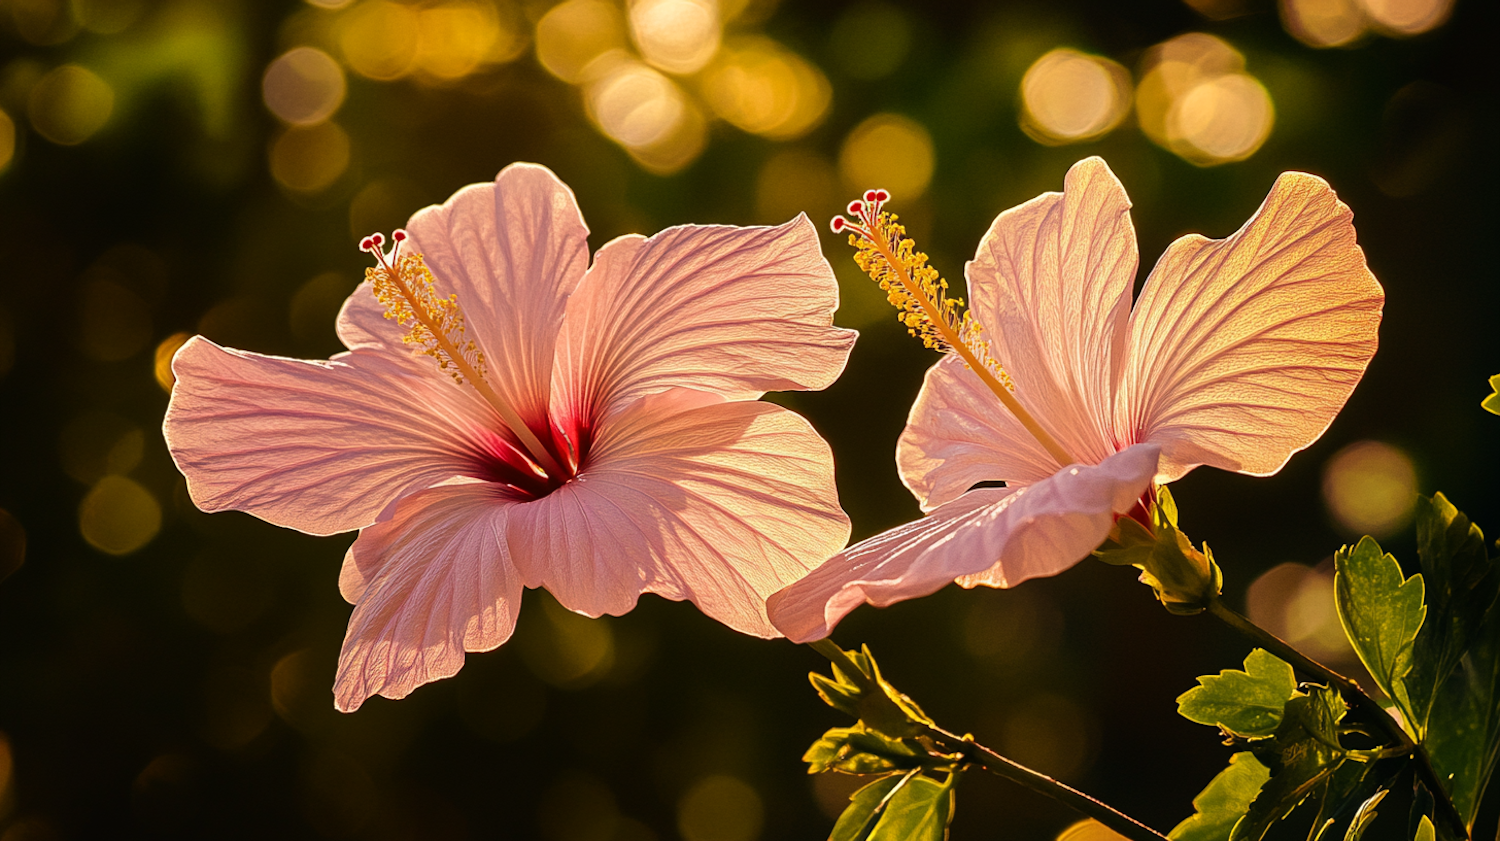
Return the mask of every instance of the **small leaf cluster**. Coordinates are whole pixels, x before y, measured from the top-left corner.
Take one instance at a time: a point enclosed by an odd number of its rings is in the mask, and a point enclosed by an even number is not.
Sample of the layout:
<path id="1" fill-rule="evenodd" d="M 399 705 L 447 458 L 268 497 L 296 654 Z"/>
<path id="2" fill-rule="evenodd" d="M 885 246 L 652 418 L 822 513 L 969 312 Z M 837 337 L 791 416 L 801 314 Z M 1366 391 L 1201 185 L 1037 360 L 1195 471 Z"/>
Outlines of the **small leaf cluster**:
<path id="1" fill-rule="evenodd" d="M 954 788 L 964 765 L 962 757 L 942 753 L 924 735 L 934 723 L 919 706 L 884 679 L 868 646 L 856 652 L 837 649 L 825 641 L 824 646 L 836 650 L 831 677 L 814 672 L 809 677 L 816 691 L 828 705 L 858 719 L 852 727 L 832 728 L 809 747 L 803 758 L 810 774 L 833 772 L 877 778 L 855 792 L 832 830 L 831 841 L 945 841 L 954 806 Z"/>
<path id="2" fill-rule="evenodd" d="M 1369 536 L 1335 554 L 1335 602 L 1346 637 L 1395 712 L 1382 711 L 1350 681 L 1337 685 L 1297 684 L 1293 666 L 1265 649 L 1253 649 L 1241 669 L 1198 678 L 1199 685 L 1178 698 L 1179 713 L 1191 721 L 1215 727 L 1238 752 L 1192 803 L 1196 811 L 1169 834 L 1175 841 L 1259 841 L 1271 827 L 1305 803 L 1317 805 L 1308 838 L 1317 841 L 1346 816 L 1345 841 L 1357 841 L 1377 815 L 1376 807 L 1404 773 L 1412 772 L 1419 796 L 1410 823 L 1426 841 L 1468 839 L 1500 750 L 1500 566 L 1490 557 L 1481 531 L 1442 496 L 1420 499 L 1416 515 L 1420 572 L 1405 576 L 1400 563 Z"/>
<path id="3" fill-rule="evenodd" d="M 1107 541 L 1093 554 L 1099 559 L 1117 566 L 1133 566 L 1141 570 L 1140 581 L 1150 587 L 1164 606 L 1173 614 L 1190 615 L 1203 611 L 1210 600 L 1217 597 L 1222 589 L 1222 573 L 1206 544 L 1200 552 L 1178 527 L 1177 508 L 1167 487 L 1157 487 L 1155 491 L 1156 501 L 1150 510 L 1151 528 L 1131 518 L 1119 518 Z"/>

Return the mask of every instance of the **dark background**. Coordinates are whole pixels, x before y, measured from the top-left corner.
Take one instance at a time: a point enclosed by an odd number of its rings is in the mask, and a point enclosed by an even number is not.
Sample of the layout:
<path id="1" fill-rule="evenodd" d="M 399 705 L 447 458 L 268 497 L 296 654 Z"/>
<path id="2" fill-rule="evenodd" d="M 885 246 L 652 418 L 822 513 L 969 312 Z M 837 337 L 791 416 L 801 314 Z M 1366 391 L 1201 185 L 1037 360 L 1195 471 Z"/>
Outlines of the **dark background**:
<path id="1" fill-rule="evenodd" d="M 305 40 L 308 15 L 336 15 L 293 2 L 147 2 L 120 32 L 67 31 L 68 3 L 0 0 L 0 105 L 16 124 L 16 150 L 0 182 L 0 517 L 8 544 L 0 604 L 0 840 L 104 838 L 672 839 L 690 792 L 755 790 L 765 840 L 826 838 L 829 806 L 850 787 L 809 781 L 797 757 L 826 728 L 847 723 L 815 699 L 804 673 L 825 664 L 807 648 L 740 637 L 684 605 L 646 596 L 630 615 L 589 622 L 559 611 L 546 593 L 530 591 L 513 641 L 399 703 L 374 698 L 353 716 L 334 712 L 329 688 L 349 609 L 335 586 L 348 536 L 316 540 L 239 514 L 204 515 L 193 510 L 158 433 L 167 395 L 154 376 L 154 349 L 174 334 L 202 332 L 223 344 L 303 358 L 338 352 L 331 316 L 366 264 L 356 239 L 519 159 L 547 164 L 575 189 L 596 247 L 616 235 L 688 222 L 765 223 L 756 176 L 773 156 L 793 148 L 832 163 L 848 131 L 874 112 L 900 112 L 931 132 L 937 169 L 924 197 L 896 207 L 951 280 L 997 212 L 1060 184 L 1073 160 L 1103 154 L 1131 192 L 1145 271 L 1171 240 L 1189 231 L 1224 237 L 1252 213 L 1282 170 L 1323 175 L 1354 210 L 1360 241 L 1388 296 L 1379 354 L 1330 432 L 1271 479 L 1200 470 L 1174 486 L 1186 530 L 1215 548 L 1234 605 L 1260 573 L 1287 560 L 1317 566 L 1353 536 L 1331 521 L 1320 490 L 1325 462 L 1346 443 L 1376 438 L 1410 455 L 1423 493 L 1441 490 L 1494 534 L 1500 525 L 1494 481 L 1500 420 L 1478 410 L 1488 376 L 1500 371 L 1496 253 L 1496 30 L 1485 0 L 1460 0 L 1446 25 L 1411 39 L 1370 35 L 1345 48 L 1314 50 L 1291 36 L 1271 3 L 1246 0 L 1240 15 L 1216 21 L 1175 0 L 904 4 L 883 8 L 910 36 L 892 74 L 862 79 L 831 32 L 871 7 L 837 2 L 760 4 L 729 29 L 768 35 L 820 68 L 832 85 L 832 103 L 818 126 L 796 140 L 767 140 L 714 121 L 702 156 L 673 175 L 650 174 L 588 123 L 578 90 L 545 72 L 531 51 L 448 84 L 348 77 L 348 97 L 335 118 L 350 136 L 351 164 L 329 187 L 307 194 L 276 183 L 266 153 L 284 128 L 261 102 L 260 76 L 271 59 Z M 1175 717 L 1173 699 L 1202 674 L 1237 665 L 1249 647 L 1211 619 L 1169 617 L 1127 571 L 1092 562 L 1012 591 L 947 591 L 881 611 L 862 607 L 837 629 L 836 641 L 872 644 L 890 678 L 942 722 L 1062 777 L 1165 832 L 1191 812 L 1190 801 L 1228 757 L 1212 732 Z M 1270 140 L 1248 160 L 1202 169 L 1149 142 L 1131 119 L 1098 141 L 1049 148 L 1018 127 L 1017 87 L 1028 64 L 1056 45 L 1108 56 L 1136 73 L 1147 48 L 1188 31 L 1212 32 L 1242 51 L 1279 109 Z M 826 392 L 773 397 L 805 414 L 833 444 L 842 499 L 860 539 L 918 514 L 894 473 L 893 446 L 932 355 L 906 337 L 834 235 L 824 245 L 845 286 L 840 322 L 863 330 L 844 377 Z M 110 122 L 80 145 L 56 145 L 27 125 L 28 79 L 68 61 L 92 67 L 118 90 Z M 1006 782 L 974 774 L 960 787 L 954 838 L 1050 838 L 1076 816 Z M 80 531 L 80 506 L 98 481 L 123 474 L 161 504 L 162 527 L 143 547 L 119 556 L 95 549 Z M 197 59 L 170 65 L 160 33 L 198 26 Z M 803 206 L 820 226 L 862 185 L 843 185 Z M 397 185 L 386 202 L 350 217 L 354 197 L 378 178 Z M 1407 527 L 1384 544 L 1410 563 L 1414 541 Z M 741 838 L 732 829 L 687 831 L 689 841 Z M 1404 814 L 1393 807 L 1384 837 L 1403 837 Z M 55 6 L 54 29 L 25 23 Z M 1497 831 L 1492 802 L 1477 837 Z M 549 3 L 512 10 L 534 22 Z M 754 807 L 729 795 L 719 812 Z"/>

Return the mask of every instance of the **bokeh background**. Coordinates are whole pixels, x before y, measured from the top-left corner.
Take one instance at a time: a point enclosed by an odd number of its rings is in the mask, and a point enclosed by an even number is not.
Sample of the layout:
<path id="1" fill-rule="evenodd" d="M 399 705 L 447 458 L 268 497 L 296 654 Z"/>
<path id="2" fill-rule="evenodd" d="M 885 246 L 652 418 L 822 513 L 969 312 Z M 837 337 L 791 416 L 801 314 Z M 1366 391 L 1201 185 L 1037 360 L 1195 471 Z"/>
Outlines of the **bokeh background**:
<path id="1" fill-rule="evenodd" d="M 241 515 L 195 512 L 159 436 L 173 352 L 191 333 L 259 352 L 322 358 L 338 351 L 332 318 L 368 263 L 355 243 L 519 159 L 548 164 L 576 191 L 596 247 L 614 236 L 688 222 L 775 223 L 806 211 L 820 226 L 864 187 L 887 187 L 910 230 L 952 281 L 997 212 L 1060 184 L 1073 160 L 1103 154 L 1131 192 L 1145 269 L 1180 234 L 1228 235 L 1251 214 L 1283 169 L 1323 175 L 1354 210 L 1361 243 L 1388 296 L 1380 354 L 1329 434 L 1269 480 L 1200 470 L 1175 486 L 1185 529 L 1212 545 L 1226 572 L 1229 601 L 1318 655 L 1354 670 L 1338 639 L 1328 559 L 1340 544 L 1367 531 L 1412 563 L 1412 495 L 1440 490 L 1496 534 L 1499 419 L 1479 411 L 1487 376 L 1500 370 L 1496 243 L 1497 30 L 1490 0 L 1033 0 L 941 3 L 619 0 L 0 0 L 0 716 L 0 841 L 111 838 L 545 839 L 551 841 L 822 839 L 852 785 L 803 775 L 800 752 L 826 728 L 847 723 L 816 700 L 804 677 L 821 659 L 796 645 L 741 638 L 685 606 L 647 596 L 630 615 L 589 622 L 530 591 L 513 642 L 398 703 L 375 698 L 352 716 L 334 712 L 329 687 L 349 608 L 335 586 L 348 536 L 315 540 Z M 835 638 L 873 644 L 889 676 L 943 722 L 1169 830 L 1227 756 L 1212 732 L 1175 717 L 1173 699 L 1200 674 L 1237 665 L 1248 647 L 1210 619 L 1169 617 L 1127 571 L 1090 563 L 1012 591 L 948 591 L 886 610 L 859 609 Z M 918 514 L 894 473 L 893 446 L 931 355 L 906 336 L 837 237 L 824 236 L 844 294 L 837 321 L 863 331 L 845 376 L 824 393 L 771 396 L 806 415 L 834 445 L 842 498 L 859 539 Z M 1008 783 L 974 774 L 961 785 L 954 838 L 1050 838 L 1075 816 Z M 1406 838 L 1399 816 L 1376 831 Z M 1478 837 L 1496 832 L 1491 804 Z"/>

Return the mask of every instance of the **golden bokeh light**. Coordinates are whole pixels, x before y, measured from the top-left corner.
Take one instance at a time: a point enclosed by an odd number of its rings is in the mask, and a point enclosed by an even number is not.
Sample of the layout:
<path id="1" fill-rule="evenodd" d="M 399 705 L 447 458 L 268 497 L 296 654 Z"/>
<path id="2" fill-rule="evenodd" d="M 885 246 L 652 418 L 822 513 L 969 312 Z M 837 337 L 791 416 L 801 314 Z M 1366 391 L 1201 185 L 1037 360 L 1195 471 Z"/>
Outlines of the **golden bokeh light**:
<path id="1" fill-rule="evenodd" d="M 111 475 L 99 480 L 84 498 L 79 508 L 79 523 L 82 536 L 94 548 L 112 555 L 125 555 L 140 549 L 152 540 L 161 529 L 162 513 L 160 504 L 146 488 L 124 476 Z"/>
<path id="2" fill-rule="evenodd" d="M 1031 65 L 1021 83 L 1022 104 L 1022 128 L 1033 138 L 1051 144 L 1083 141 L 1101 136 L 1117 126 L 1129 110 L 1131 101 L 1131 86 L 1128 72 L 1116 62 L 1069 49 L 1058 48 L 1048 52 Z"/>
<path id="3" fill-rule="evenodd" d="M 805 212 L 814 219 L 829 216 L 839 211 L 842 201 L 837 171 L 830 160 L 816 151 L 789 149 L 777 153 L 762 166 L 756 181 L 756 209 L 758 222 L 778 224 Z"/>
<path id="4" fill-rule="evenodd" d="M 1056 841 L 1125 841 L 1125 837 L 1094 819 L 1089 818 L 1077 822 L 1067 827 L 1057 836 Z"/>
<path id="5" fill-rule="evenodd" d="M 1364 12 L 1377 29 L 1386 34 L 1396 36 L 1411 36 L 1432 30 L 1446 22 L 1452 12 L 1453 0 L 1358 0 Z"/>
<path id="6" fill-rule="evenodd" d="M 0 173 L 4 172 L 9 166 L 14 156 L 16 140 L 16 130 L 14 122 L 4 110 L 0 110 Z"/>
<path id="7" fill-rule="evenodd" d="M 344 173 L 350 162 L 350 141 L 346 132 L 334 122 L 329 121 L 306 127 L 291 127 L 274 140 L 270 149 L 270 170 L 276 181 L 293 192 L 312 193 L 325 189 Z"/>
<path id="8" fill-rule="evenodd" d="M 292 49 L 271 62 L 263 75 L 262 90 L 264 104 L 278 118 L 292 125 L 314 125 L 329 119 L 343 103 L 347 89 L 343 71 L 336 61 L 322 50 L 304 46 Z"/>
<path id="9" fill-rule="evenodd" d="M 410 6 L 385 0 L 364 0 L 340 17 L 337 27 L 337 39 L 345 60 L 356 73 L 375 80 L 393 80 L 410 72 L 416 59 L 420 30 L 417 11 Z"/>
<path id="10" fill-rule="evenodd" d="M 1244 56 L 1221 39 L 1202 33 L 1187 33 L 1148 50 L 1135 97 L 1138 121 L 1143 132 L 1153 141 L 1197 165 L 1207 166 L 1244 159 L 1254 154 L 1268 138 L 1274 123 L 1274 106 L 1264 86 L 1245 71 Z"/>
<path id="11" fill-rule="evenodd" d="M 608 621 L 587 618 L 571 612 L 550 598 L 543 601 L 546 626 L 517 640 L 523 661 L 538 678 L 552 685 L 571 689 L 592 685 L 608 674 L 615 662 L 615 642 Z"/>
<path id="12" fill-rule="evenodd" d="M 78 26 L 69 11 L 67 0 L 10 0 L 0 4 L 0 13 L 7 12 L 14 30 L 24 40 L 34 45 L 47 46 L 65 42 L 77 34 Z"/>
<path id="13" fill-rule="evenodd" d="M 153 370 L 156 381 L 163 390 L 170 393 L 175 383 L 175 376 L 171 366 L 172 360 L 178 350 L 191 338 L 190 334 L 183 332 L 177 332 L 172 334 L 158 344 L 154 352 L 154 359 Z"/>
<path id="14" fill-rule="evenodd" d="M 1366 32 L 1366 20 L 1358 5 L 1358 0 L 1280 0 L 1279 9 L 1282 22 L 1286 30 L 1299 40 L 1310 46 L 1321 48 L 1345 46 L 1355 41 Z"/>
<path id="15" fill-rule="evenodd" d="M 305 0 L 308 4 L 319 8 L 333 10 L 344 8 L 350 4 L 354 0 Z"/>
<path id="16" fill-rule="evenodd" d="M 882 187 L 903 202 L 919 198 L 929 185 L 935 166 L 934 147 L 930 135 L 922 125 L 904 116 L 884 112 L 868 118 L 853 129 L 844 141 L 840 152 L 839 167 L 847 189 L 858 191 Z"/>
<path id="17" fill-rule="evenodd" d="M 96 34 L 110 35 L 122 32 L 131 26 L 141 15 L 145 8 L 145 0 L 71 0 L 70 8 L 74 21 L 85 29 Z"/>
<path id="18" fill-rule="evenodd" d="M 1315 658 L 1347 662 L 1354 658 L 1336 611 L 1331 564 L 1316 569 L 1299 563 L 1282 563 L 1263 574 L 1250 585 L 1247 596 L 1247 612 L 1253 622 L 1302 649 Z"/>
<path id="19" fill-rule="evenodd" d="M 706 143 L 706 123 L 698 108 L 675 82 L 660 72 L 640 62 L 620 56 L 614 66 L 586 86 L 585 102 L 590 117 L 604 134 L 621 145 L 647 170 L 659 174 L 673 173 L 697 158 Z"/>
<path id="20" fill-rule="evenodd" d="M 712 0 L 636 0 L 630 5 L 629 22 L 634 41 L 647 62 L 660 69 L 674 74 L 691 74 L 703 68 L 714 56 L 720 47 L 721 29 L 717 3 Z"/>
<path id="21" fill-rule="evenodd" d="M 420 9 L 418 20 L 419 36 L 415 61 L 418 71 L 440 80 L 453 80 L 468 75 L 486 64 L 511 60 L 520 53 L 525 41 L 519 31 L 501 19 L 494 4 L 471 2 L 448 2 Z"/>
<path id="22" fill-rule="evenodd" d="M 75 64 L 65 64 L 44 75 L 31 90 L 27 110 L 33 128 L 45 138 L 60 145 L 78 145 L 91 137 L 107 124 L 114 107 L 114 92 L 110 85 L 92 71 Z"/>
<path id="23" fill-rule="evenodd" d="M 1351 536 L 1368 535 L 1380 539 L 1397 533 L 1411 521 L 1416 501 L 1417 477 L 1412 459 L 1402 450 L 1382 442 L 1366 440 L 1348 445 L 1333 456 L 1325 466 L 1322 487 L 1325 504 L 1336 523 Z"/>
<path id="24" fill-rule="evenodd" d="M 587 81 L 589 66 L 604 55 L 623 49 L 626 39 L 625 22 L 618 8 L 605 0 L 567 0 L 549 10 L 536 24 L 536 56 L 545 69 L 564 81 L 576 84 Z"/>
<path id="25" fill-rule="evenodd" d="M 698 781 L 680 799 L 677 811 L 678 827 L 684 841 L 755 841 L 760 838 L 764 817 L 762 799 L 755 789 L 737 778 L 726 775 L 711 775 Z"/>
<path id="26" fill-rule="evenodd" d="M 831 85 L 821 71 L 801 57 L 772 40 L 759 37 L 745 37 L 729 42 L 703 76 L 703 94 L 716 115 L 742 130 L 774 139 L 785 140 L 802 136 L 818 124 L 826 114 L 832 98 Z"/>
<path id="27" fill-rule="evenodd" d="M 1195 86 L 1175 104 L 1169 119 L 1169 133 L 1176 141 L 1172 149 L 1195 164 L 1206 165 L 1243 160 L 1254 154 L 1268 138 L 1274 123 L 1274 110 L 1269 94 L 1261 83 L 1249 74 L 1225 74 L 1202 82 Z"/>

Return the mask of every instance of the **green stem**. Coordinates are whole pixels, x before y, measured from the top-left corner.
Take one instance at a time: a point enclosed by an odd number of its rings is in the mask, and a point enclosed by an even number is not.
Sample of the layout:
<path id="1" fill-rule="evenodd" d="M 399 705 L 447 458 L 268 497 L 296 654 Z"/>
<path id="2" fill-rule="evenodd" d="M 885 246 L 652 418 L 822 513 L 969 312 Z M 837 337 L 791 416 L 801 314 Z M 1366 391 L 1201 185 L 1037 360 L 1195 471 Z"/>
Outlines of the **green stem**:
<path id="1" fill-rule="evenodd" d="M 1088 795 L 1054 779 L 1024 766 L 967 737 L 960 737 L 933 724 L 928 724 L 924 735 L 943 751 L 962 755 L 965 761 L 1057 801 L 1083 815 L 1091 818 L 1132 841 L 1165 841 L 1166 836 L 1135 819 Z M 826 638 L 808 644 L 836 665 L 865 692 L 884 692 L 861 671 L 844 650 Z"/>
<path id="2" fill-rule="evenodd" d="M 1418 775 L 1434 797 L 1439 817 L 1457 838 L 1467 839 L 1471 837 L 1466 825 L 1437 774 L 1426 751 L 1354 680 L 1338 673 L 1307 656 L 1283 640 L 1228 607 L 1216 596 L 1208 602 L 1208 612 L 1254 642 L 1260 647 L 1276 655 L 1304 673 L 1320 677 L 1330 685 L 1337 687 L 1346 700 L 1359 710 L 1384 733 L 1386 737 L 1404 753 L 1409 753 L 1415 758 Z"/>

